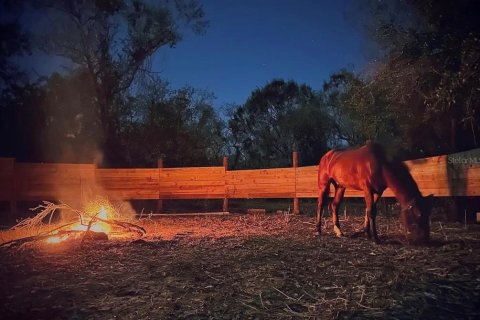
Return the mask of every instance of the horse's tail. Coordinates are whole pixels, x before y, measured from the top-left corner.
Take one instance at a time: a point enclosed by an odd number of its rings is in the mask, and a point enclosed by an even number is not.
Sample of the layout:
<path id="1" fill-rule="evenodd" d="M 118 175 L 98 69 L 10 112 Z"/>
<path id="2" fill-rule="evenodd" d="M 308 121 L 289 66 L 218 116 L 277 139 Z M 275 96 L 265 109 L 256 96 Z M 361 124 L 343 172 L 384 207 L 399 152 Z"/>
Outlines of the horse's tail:
<path id="1" fill-rule="evenodd" d="M 329 190 L 330 185 L 331 181 L 330 174 L 330 163 L 335 150 L 330 150 L 322 157 L 319 163 L 318 170 L 318 179 L 317 181 L 319 189 L 319 197 L 325 197 L 324 193 L 327 192 L 324 190 Z"/>
<path id="2" fill-rule="evenodd" d="M 329 174 L 328 169 L 330 163 L 331 155 L 334 152 L 331 150 L 324 155 L 321 159 L 319 163 L 318 170 L 318 181 L 317 179 L 318 187 L 318 196 L 316 216 L 317 232 L 320 233 L 321 227 L 321 221 L 322 209 L 324 204 L 328 199 L 329 192 L 331 181 Z"/>

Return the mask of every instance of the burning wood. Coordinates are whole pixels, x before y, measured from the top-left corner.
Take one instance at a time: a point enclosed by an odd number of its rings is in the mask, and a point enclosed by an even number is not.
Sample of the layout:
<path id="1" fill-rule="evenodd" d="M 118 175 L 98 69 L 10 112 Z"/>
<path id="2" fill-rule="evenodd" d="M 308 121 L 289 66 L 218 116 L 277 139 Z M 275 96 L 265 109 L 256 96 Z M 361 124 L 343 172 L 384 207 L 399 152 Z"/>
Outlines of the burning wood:
<path id="1" fill-rule="evenodd" d="M 82 245 L 85 241 L 92 240 L 108 240 L 109 235 L 125 236 L 129 233 L 134 233 L 141 237 L 145 236 L 146 232 L 142 227 L 132 223 L 118 220 L 120 215 L 116 208 L 107 200 L 103 199 L 99 199 L 89 203 L 81 210 L 77 210 L 64 203 L 56 204 L 45 201 L 40 205 L 30 210 L 35 211 L 40 210 L 40 212 L 33 217 L 24 219 L 9 230 L 15 233 L 13 239 L 2 244 L 0 246 L 14 246 L 23 245 L 29 243 L 42 241 L 46 244 L 55 244 L 63 242 L 67 240 L 81 240 Z M 59 211 L 62 211 L 62 218 L 60 223 L 53 224 L 54 214 Z"/>

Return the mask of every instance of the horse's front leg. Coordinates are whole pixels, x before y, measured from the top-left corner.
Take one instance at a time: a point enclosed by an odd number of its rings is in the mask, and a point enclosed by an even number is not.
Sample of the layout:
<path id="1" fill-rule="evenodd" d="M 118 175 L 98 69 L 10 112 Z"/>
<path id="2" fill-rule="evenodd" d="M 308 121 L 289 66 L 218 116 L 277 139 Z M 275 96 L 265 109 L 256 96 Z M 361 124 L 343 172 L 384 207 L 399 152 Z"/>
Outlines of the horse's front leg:
<path id="1" fill-rule="evenodd" d="M 374 194 L 370 191 L 365 191 L 366 211 L 364 229 L 369 239 L 372 238 L 375 242 L 379 243 L 379 240 L 376 228 L 376 218 L 377 210 L 376 206 L 377 202 L 380 197 L 378 194 Z"/>
<path id="2" fill-rule="evenodd" d="M 335 191 L 335 195 L 330 207 L 334 229 L 334 231 L 337 237 L 341 237 L 343 236 L 343 232 L 341 231 L 340 226 L 338 215 L 339 206 L 342 200 L 344 195 L 345 189 L 344 187 L 337 186 L 336 190 Z"/>

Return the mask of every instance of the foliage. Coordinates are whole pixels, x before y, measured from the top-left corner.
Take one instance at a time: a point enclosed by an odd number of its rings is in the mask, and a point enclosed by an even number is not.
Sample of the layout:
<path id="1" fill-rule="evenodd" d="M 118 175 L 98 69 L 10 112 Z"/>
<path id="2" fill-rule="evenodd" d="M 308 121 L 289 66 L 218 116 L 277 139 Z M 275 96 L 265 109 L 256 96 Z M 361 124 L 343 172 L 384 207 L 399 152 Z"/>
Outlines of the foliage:
<path id="1" fill-rule="evenodd" d="M 2 156 L 14 156 L 21 161 L 91 162 L 106 157 L 105 163 L 122 166 L 129 165 L 134 161 L 139 165 L 155 165 L 158 158 L 164 156 L 174 164 L 194 163 L 198 161 L 207 164 L 223 150 L 223 124 L 211 106 L 212 98 L 189 87 L 174 92 L 150 70 L 150 58 L 160 47 L 176 45 L 188 27 L 196 33 L 202 33 L 207 25 L 202 8 L 196 1 L 189 0 L 152 2 L 144 1 L 73 1 L 41 0 L 43 1 L 5 2 L 5 8 L 18 11 L 29 10 L 48 17 L 44 30 L 33 30 L 28 34 L 23 31 L 15 14 L 12 22 L 1 25 L 2 43 L 0 55 L 2 81 L 11 83 L 22 75 L 11 57 L 27 51 L 30 42 L 46 54 L 60 56 L 72 62 L 74 66 L 61 74 L 56 73 L 33 84 L 11 85 L 2 90 Z M 155 99 L 146 100 L 156 94 Z"/>
<path id="2" fill-rule="evenodd" d="M 116 108 L 121 111 L 113 117 L 119 130 L 116 134 L 118 145 L 111 153 L 110 164 L 116 166 L 156 166 L 158 159 L 165 158 L 168 165 L 205 165 L 218 164 L 224 154 L 223 122 L 212 107 L 213 95 L 189 87 L 176 90 L 171 90 L 166 82 L 150 82 L 148 86 L 137 89 L 135 96 L 126 96 Z M 23 87 L 21 92 L 15 92 L 16 100 L 5 109 L 13 120 L 10 133 L 5 140 L 3 155 L 14 156 L 20 161 L 75 162 L 101 162 L 102 151 L 97 142 L 102 130 L 96 112 L 94 88 L 87 71 L 79 69 L 67 77 L 54 72 L 42 85 Z"/>
<path id="3" fill-rule="evenodd" d="M 0 98 L 2 102 L 11 98 L 9 89 L 13 86 L 18 86 L 25 82 L 25 76 L 21 69 L 10 61 L 13 57 L 30 53 L 30 44 L 26 33 L 21 28 L 17 16 L 21 6 L 14 1 L 5 1 L 0 4 L 1 15 L 2 19 L 0 21 L 0 87 L 2 90 Z"/>
<path id="4" fill-rule="evenodd" d="M 331 75 L 328 81 L 324 83 L 322 94 L 333 120 L 333 126 L 335 138 L 351 146 L 357 146 L 362 145 L 368 140 L 383 142 L 392 141 L 396 132 L 395 115 L 390 113 L 387 107 L 383 92 L 369 82 L 346 70 L 342 70 Z"/>
<path id="5" fill-rule="evenodd" d="M 318 162 L 319 156 L 326 150 L 328 141 L 328 117 L 318 96 L 308 85 L 299 85 L 293 81 L 273 80 L 265 86 L 252 92 L 245 104 L 233 110 L 228 123 L 230 133 L 229 137 L 234 158 L 233 165 L 240 167 L 264 167 L 287 166 L 291 165 L 292 151 L 298 150 L 301 161 L 309 164 Z"/>
<path id="6" fill-rule="evenodd" d="M 3 106 L 4 114 L 10 123 L 1 126 L 10 133 L 5 140 L 6 149 L 2 150 L 3 155 L 13 156 L 22 161 L 35 161 L 92 162 L 94 156 L 93 152 L 98 149 L 96 144 L 100 129 L 96 115 L 93 87 L 88 74 L 83 70 L 76 70 L 70 75 L 64 77 L 57 73 L 37 84 L 29 84 L 10 91 L 13 97 L 11 101 Z"/>
<path id="7" fill-rule="evenodd" d="M 109 1 L 73 1 L 43 0 L 33 2 L 34 9 L 47 13 L 51 18 L 46 29 L 36 35 L 41 49 L 46 53 L 64 57 L 83 69 L 87 71 L 94 89 L 95 105 L 102 134 L 101 144 L 109 161 L 115 162 L 115 151 L 120 147 L 118 139 L 118 117 L 128 116 L 128 110 L 118 108 L 131 105 L 122 103 L 121 99 L 132 87 L 136 80 L 149 76 L 150 66 L 149 58 L 160 48 L 166 46 L 174 46 L 181 38 L 181 26 L 191 27 L 195 32 L 202 32 L 206 26 L 203 10 L 195 1 L 189 0 L 152 2 L 136 0 L 132 1 L 113 0 Z M 127 114 L 120 114 L 123 110 Z"/>
<path id="8" fill-rule="evenodd" d="M 15 157 L 20 161 L 43 161 L 43 146 L 42 135 L 47 116 L 42 108 L 38 107 L 37 103 L 43 99 L 43 91 L 35 85 L 29 84 L 21 86 L 12 86 L 8 92 L 10 97 L 2 101 L 0 112 L 0 143 L 2 147 L 0 148 L 1 156 L 11 157 Z"/>
<path id="9" fill-rule="evenodd" d="M 478 1 L 468 0 L 454 2 L 448 1 L 418 0 L 404 1 L 387 2 L 368 1 L 373 14 L 369 27 L 380 46 L 384 50 L 385 56 L 377 65 L 372 78 L 372 85 L 384 92 L 389 112 L 399 116 L 397 120 L 402 130 L 402 148 L 419 155 L 450 152 L 456 149 L 467 149 L 479 146 L 480 124 L 480 112 L 476 103 L 479 98 L 480 76 L 479 72 L 480 58 L 480 23 L 477 14 L 480 8 Z"/>
<path id="10" fill-rule="evenodd" d="M 144 92 L 135 97 L 130 97 L 130 103 L 136 104 L 137 112 L 122 134 L 122 139 L 124 146 L 126 162 L 136 166 L 143 164 L 148 165 L 156 165 L 158 159 L 165 158 L 167 166 L 194 166 L 218 164 L 224 154 L 223 121 L 219 118 L 212 105 L 213 95 L 188 87 L 177 90 L 171 90 L 164 83 L 160 90 L 153 90 L 148 85 Z"/>
<path id="11" fill-rule="evenodd" d="M 15 118 L 14 110 L 15 106 L 19 101 L 16 101 L 16 96 L 34 89 L 29 85 L 23 72 L 13 61 L 14 57 L 30 53 L 30 45 L 28 38 L 24 31 L 22 30 L 17 17 L 20 9 L 20 5 L 14 1 L 4 1 L 0 3 L 0 104 L 0 144 L 3 155 L 13 155 L 15 147 L 14 139 L 12 139 L 12 133 L 16 131 L 14 126 Z"/>

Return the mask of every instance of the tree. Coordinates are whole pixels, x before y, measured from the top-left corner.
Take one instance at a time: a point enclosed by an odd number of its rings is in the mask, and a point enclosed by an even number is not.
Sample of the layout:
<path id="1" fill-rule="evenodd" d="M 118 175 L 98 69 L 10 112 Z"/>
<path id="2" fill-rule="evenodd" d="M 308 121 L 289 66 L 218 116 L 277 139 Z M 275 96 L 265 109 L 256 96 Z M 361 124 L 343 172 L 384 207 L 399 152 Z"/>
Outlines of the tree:
<path id="1" fill-rule="evenodd" d="M 2 17 L 0 24 L 0 146 L 0 156 L 14 156 L 16 147 L 15 140 L 11 138 L 16 129 L 14 125 L 16 121 L 16 106 L 18 102 L 15 95 L 23 95 L 34 90 L 28 82 L 23 71 L 19 66 L 14 63 L 13 58 L 21 55 L 28 54 L 30 49 L 30 44 L 27 36 L 21 28 L 18 19 L 18 12 L 21 6 L 15 1 L 2 1 L 0 4 L 0 10 Z"/>
<path id="2" fill-rule="evenodd" d="M 93 84 L 86 69 L 78 69 L 65 76 L 55 73 L 50 76 L 42 88 L 44 91 L 42 100 L 37 102 L 37 107 L 42 108 L 47 116 L 43 133 L 44 161 L 77 162 L 91 163 L 97 160 L 98 146 L 98 138 L 101 134 L 101 128 L 96 115 L 95 93 Z"/>
<path id="3" fill-rule="evenodd" d="M 165 158 L 167 166 L 186 166 L 217 165 L 224 154 L 224 124 L 217 114 L 212 106 L 213 95 L 188 87 L 177 90 L 171 90 L 166 83 L 157 83 L 148 85 L 136 96 L 130 98 L 130 103 L 135 104 L 136 113 L 124 130 L 121 135 L 123 143 L 124 156 L 127 164 L 136 165 L 156 165 L 158 159 Z"/>
<path id="4" fill-rule="evenodd" d="M 2 155 L 16 158 L 20 161 L 57 162 L 92 162 L 94 158 L 94 153 L 97 149 L 96 143 L 99 129 L 94 100 L 93 90 L 88 74 L 81 70 L 77 70 L 67 77 L 56 73 L 40 82 L 33 84 L 25 84 L 21 86 L 15 86 L 10 89 L 11 99 L 2 108 L 6 117 L 2 118 L 1 129 L 9 132 L 3 136 Z"/>
<path id="5" fill-rule="evenodd" d="M 9 98 L 11 87 L 22 85 L 25 81 L 25 75 L 19 67 L 13 63 L 11 59 L 16 56 L 30 53 L 30 44 L 26 33 L 22 30 L 18 20 L 18 12 L 22 5 L 14 1 L 5 1 L 0 4 L 0 9 L 3 14 L 0 23 L 0 87 L 2 90 L 2 94 L 0 97 L 3 100 Z"/>
<path id="6" fill-rule="evenodd" d="M 252 92 L 245 104 L 232 110 L 228 123 L 234 167 L 268 167 L 287 166 L 291 165 L 292 151 L 297 150 L 303 163 L 312 164 L 318 162 L 320 155 L 326 151 L 329 138 L 328 133 L 329 119 L 317 94 L 308 85 L 299 85 L 293 81 L 273 80 L 265 86 Z"/>
<path id="7" fill-rule="evenodd" d="M 379 142 L 390 148 L 397 148 L 401 145 L 402 131 L 400 126 L 402 122 L 400 115 L 392 111 L 386 96 L 384 89 L 380 87 L 373 81 L 366 76 L 360 76 L 346 70 L 342 70 L 331 75 L 329 80 L 324 83 L 322 92 L 324 99 L 333 120 L 333 126 L 336 139 L 349 146 L 361 146 L 368 140 Z"/>
<path id="8" fill-rule="evenodd" d="M 121 112 L 132 112 L 121 108 L 129 105 L 120 101 L 130 90 L 134 90 L 135 81 L 149 76 L 150 66 L 149 58 L 161 47 L 174 45 L 181 40 L 182 26 L 191 27 L 196 34 L 202 32 L 207 25 L 202 7 L 192 0 L 187 0 L 152 2 L 136 0 L 131 1 L 115 0 L 106 1 L 84 0 L 65 1 L 53 0 L 33 1 L 34 8 L 44 11 L 52 17 L 50 26 L 37 35 L 43 52 L 60 56 L 70 60 L 79 67 L 87 71 L 95 93 L 95 105 L 102 134 L 101 144 L 109 160 L 114 161 L 114 151 L 119 148 L 118 134 L 121 129 L 118 125 L 118 117 L 127 116 Z"/>
<path id="9" fill-rule="evenodd" d="M 373 15 L 369 25 L 373 35 L 385 54 L 374 72 L 373 79 L 375 86 L 382 89 L 392 112 L 404 116 L 400 121 L 408 143 L 405 147 L 418 156 L 451 152 L 460 149 L 479 147 L 480 124 L 480 110 L 476 102 L 480 97 L 480 67 L 480 22 L 477 16 L 480 9 L 480 2 L 472 0 L 465 0 L 453 2 L 445 1 L 422 0 L 400 1 L 387 2 L 369 1 L 369 7 Z"/>

